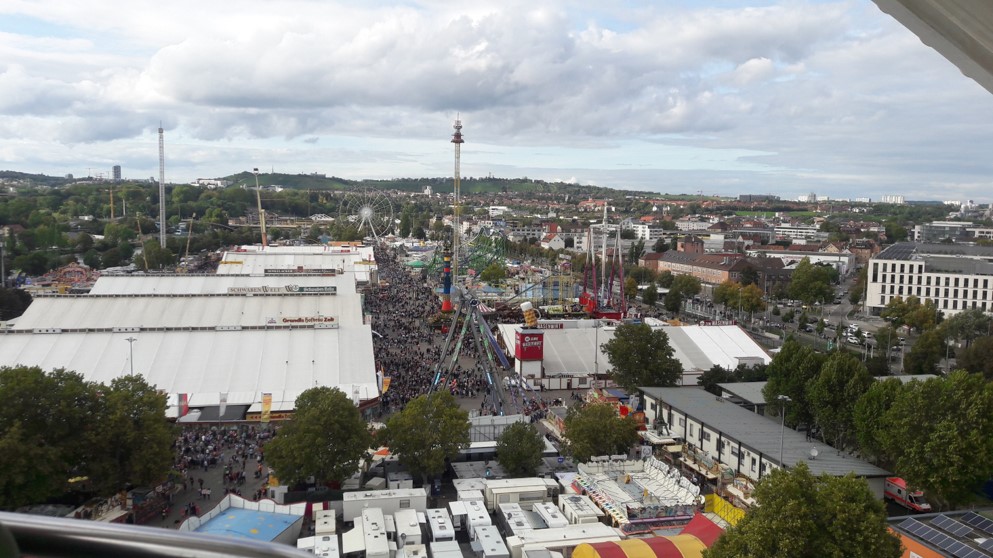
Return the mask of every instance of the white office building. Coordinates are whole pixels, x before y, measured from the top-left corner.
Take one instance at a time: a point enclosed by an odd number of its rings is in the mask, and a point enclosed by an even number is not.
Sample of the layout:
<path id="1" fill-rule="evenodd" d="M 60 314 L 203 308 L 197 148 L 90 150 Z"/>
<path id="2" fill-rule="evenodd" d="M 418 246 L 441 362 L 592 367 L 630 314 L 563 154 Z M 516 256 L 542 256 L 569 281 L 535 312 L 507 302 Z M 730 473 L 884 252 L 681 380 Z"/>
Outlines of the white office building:
<path id="1" fill-rule="evenodd" d="M 904 242 L 892 245 L 870 260 L 866 298 L 867 310 L 878 315 L 887 304 L 896 297 L 916 296 L 922 300 L 933 300 L 946 317 L 971 308 L 979 308 L 985 311 L 993 311 L 993 248 L 958 244 L 919 244 Z"/>

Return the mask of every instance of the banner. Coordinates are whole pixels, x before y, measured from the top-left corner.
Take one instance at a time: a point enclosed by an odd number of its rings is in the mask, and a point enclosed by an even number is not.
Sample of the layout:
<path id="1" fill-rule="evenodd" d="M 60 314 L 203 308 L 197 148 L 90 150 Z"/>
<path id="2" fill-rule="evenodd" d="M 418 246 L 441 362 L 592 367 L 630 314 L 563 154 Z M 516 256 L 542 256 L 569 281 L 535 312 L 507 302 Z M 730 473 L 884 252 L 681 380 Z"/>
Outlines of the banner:
<path id="1" fill-rule="evenodd" d="M 532 330 L 525 331 L 517 330 L 515 333 L 515 358 L 520 361 L 526 361 L 543 360 L 543 332 Z"/>
<path id="2" fill-rule="evenodd" d="M 178 394 L 179 400 L 179 416 L 181 417 L 187 415 L 189 411 L 188 394 L 183 393 Z"/>
<path id="3" fill-rule="evenodd" d="M 263 393 L 262 398 L 262 404 L 261 423 L 269 423 L 271 415 L 272 393 Z"/>
<path id="4" fill-rule="evenodd" d="M 219 418 L 223 417 L 226 409 L 227 399 L 228 393 L 220 393 L 219 412 Z"/>
<path id="5" fill-rule="evenodd" d="M 384 376 L 383 381 L 382 393 L 386 393 L 388 391 L 391 381 L 391 377 L 385 377 Z"/>

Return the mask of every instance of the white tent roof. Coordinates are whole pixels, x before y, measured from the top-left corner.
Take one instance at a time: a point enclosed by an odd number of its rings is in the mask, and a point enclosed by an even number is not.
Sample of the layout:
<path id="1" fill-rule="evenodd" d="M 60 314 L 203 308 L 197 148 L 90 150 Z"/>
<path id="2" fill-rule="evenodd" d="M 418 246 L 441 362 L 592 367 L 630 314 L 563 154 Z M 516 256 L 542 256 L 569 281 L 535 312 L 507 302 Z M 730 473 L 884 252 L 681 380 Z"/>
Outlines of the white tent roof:
<path id="1" fill-rule="evenodd" d="M 372 247 L 293 246 L 285 247 L 280 246 L 263 248 L 259 246 L 245 246 L 236 251 L 225 253 L 218 267 L 218 274 L 253 275 L 262 276 L 280 273 L 291 275 L 295 272 L 310 273 L 326 273 L 331 270 L 350 276 L 357 282 L 368 282 L 370 272 L 376 269 Z"/>
<path id="2" fill-rule="evenodd" d="M 264 277 L 244 275 L 189 274 L 157 275 L 104 275 L 97 279 L 90 291 L 90 295 L 100 295 L 113 294 L 120 295 L 143 294 L 175 295 L 198 294 L 226 294 L 232 289 L 251 287 L 265 287 L 279 291 L 291 286 L 310 287 L 335 287 L 339 296 L 355 293 L 355 282 L 353 277 L 346 275 L 332 277 L 316 275 L 298 274 L 290 276 L 268 276 Z"/>
<path id="3" fill-rule="evenodd" d="M 91 295 L 38 297 L 17 321 L 12 331 L 31 331 L 41 329 L 59 329 L 63 330 L 129 328 L 222 328 L 297 325 L 332 324 L 342 328 L 362 326 L 362 311 L 359 297 L 355 295 L 348 296 L 299 294 L 279 295 L 261 294 L 252 296 L 244 295 L 95 296 Z"/>
<path id="4" fill-rule="evenodd" d="M 369 325 L 335 329 L 262 329 L 231 331 L 188 331 L 180 330 L 125 332 L 106 331 L 51 334 L 31 333 L 7 333 L 0 341 L 0 364 L 38 366 L 46 370 L 62 367 L 79 372 L 88 380 L 106 383 L 130 371 L 130 337 L 134 339 L 134 370 L 154 385 L 170 394 L 189 393 L 191 406 L 217 405 L 221 393 L 228 393 L 228 404 L 249 404 L 261 400 L 261 392 L 273 393 L 273 408 L 287 408 L 282 402 L 292 403 L 300 393 L 314 386 L 336 386 L 350 396 L 357 388 L 363 400 L 378 396 Z"/>
<path id="5" fill-rule="evenodd" d="M 689 325 L 676 327 L 664 326 L 675 356 L 682 364 L 684 371 L 705 371 L 716 365 L 731 369 L 737 368 L 740 359 L 757 360 L 767 364 L 772 361 L 767 353 L 738 326 L 708 326 Z M 596 348 L 613 339 L 614 328 L 600 328 L 598 333 L 593 327 L 572 328 L 544 330 L 544 372 L 547 376 L 593 374 L 597 357 L 600 373 L 609 372 L 611 368 L 606 353 Z M 499 324 L 499 329 L 509 353 L 513 355 L 516 344 L 515 333 L 517 324 Z M 595 350 L 600 355 L 595 357 Z"/>

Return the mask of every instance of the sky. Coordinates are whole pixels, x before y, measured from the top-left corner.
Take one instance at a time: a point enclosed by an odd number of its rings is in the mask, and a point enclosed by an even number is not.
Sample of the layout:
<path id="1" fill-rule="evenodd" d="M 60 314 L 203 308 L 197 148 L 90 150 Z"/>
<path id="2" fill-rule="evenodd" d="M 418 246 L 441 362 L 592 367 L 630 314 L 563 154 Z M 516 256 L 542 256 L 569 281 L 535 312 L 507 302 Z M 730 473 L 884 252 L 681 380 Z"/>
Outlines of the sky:
<path id="1" fill-rule="evenodd" d="M 241 0 L 234 2 L 115 0 L 4 0 L 0 5 L 0 169 L 56 175 L 107 176 L 118 163 L 126 179 L 158 177 L 158 126 L 165 130 L 166 181 L 175 183 L 224 176 L 247 170 L 324 174 L 354 179 L 451 176 L 454 170 L 452 123 L 459 116 L 463 122 L 462 176 L 525 177 L 665 193 L 805 195 L 845 198 L 903 195 L 908 199 L 993 201 L 993 96 L 868 0 L 729 0 L 417 1 Z"/>

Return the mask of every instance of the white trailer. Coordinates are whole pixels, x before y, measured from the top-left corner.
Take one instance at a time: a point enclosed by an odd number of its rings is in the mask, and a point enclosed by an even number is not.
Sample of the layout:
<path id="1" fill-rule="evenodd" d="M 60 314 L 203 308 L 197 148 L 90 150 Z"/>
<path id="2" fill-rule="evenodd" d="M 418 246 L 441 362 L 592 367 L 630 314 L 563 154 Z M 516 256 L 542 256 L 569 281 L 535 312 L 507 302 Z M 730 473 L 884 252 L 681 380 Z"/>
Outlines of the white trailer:
<path id="1" fill-rule="evenodd" d="M 512 558 L 523 558 L 524 548 L 529 551 L 543 549 L 553 552 L 559 552 L 566 556 L 571 555 L 573 549 L 580 544 L 586 543 L 615 542 L 623 539 L 613 527 L 598 523 L 596 524 L 572 525 L 562 528 L 533 530 L 520 536 L 507 537 L 506 543 Z"/>
<path id="2" fill-rule="evenodd" d="M 396 539 L 398 547 L 409 545 L 422 545 L 422 534 L 420 524 L 418 520 L 418 512 L 412 509 L 404 509 L 398 511 L 394 514 L 396 530 Z"/>
<path id="3" fill-rule="evenodd" d="M 361 517 L 363 532 L 363 540 L 365 548 L 365 558 L 390 558 L 391 554 L 390 544 L 387 538 L 383 510 L 376 508 L 362 510 Z"/>
<path id="4" fill-rule="evenodd" d="M 533 510 L 544 522 L 548 528 L 557 528 L 564 527 L 570 523 L 557 507 L 551 502 L 539 503 L 533 505 Z"/>
<path id="5" fill-rule="evenodd" d="M 340 556 L 337 538 L 334 534 L 320 535 L 298 539 L 297 544 L 297 548 L 308 552 L 317 556 L 328 558 L 337 558 Z"/>
<path id="6" fill-rule="evenodd" d="M 343 520 L 347 522 L 354 521 L 361 516 L 363 510 L 370 508 L 380 508 L 385 515 L 391 515 L 402 509 L 411 509 L 422 512 L 426 509 L 427 494 L 424 488 L 415 489 L 387 490 L 368 490 L 343 493 Z"/>
<path id="7" fill-rule="evenodd" d="M 478 527 L 476 531 L 477 536 L 473 542 L 472 547 L 478 558 L 510 558 L 510 554 L 506 544 L 495 526 L 490 525 Z"/>
<path id="8" fill-rule="evenodd" d="M 325 534 L 334 535 L 336 532 L 336 519 L 334 510 L 317 510 L 313 512 L 314 518 L 314 531 L 315 535 L 321 535 Z"/>
<path id="9" fill-rule="evenodd" d="M 458 542 L 453 540 L 450 541 L 431 542 L 429 546 L 430 552 L 432 558 L 463 558 L 462 552 Z"/>
<path id="10" fill-rule="evenodd" d="M 435 508 L 426 510 L 431 539 L 432 542 L 455 541 L 455 533 L 452 520 L 447 510 L 443 508 Z"/>
<path id="11" fill-rule="evenodd" d="M 559 507 L 563 514 L 570 524 L 579 524 L 596 523 L 601 522 L 601 518 L 605 517 L 605 512 L 595 505 L 595 504 L 588 496 L 576 495 L 563 495 L 559 497 Z"/>
<path id="12" fill-rule="evenodd" d="M 528 507 L 535 503 L 551 501 L 558 491 L 558 483 L 550 479 L 533 477 L 531 478 L 502 479 L 486 480 L 485 485 L 484 499 L 487 509 L 492 512 L 496 510 L 497 504 L 506 503 L 517 503 Z"/>
<path id="13" fill-rule="evenodd" d="M 482 502 L 473 501 L 463 502 L 467 513 L 465 523 L 469 535 L 472 540 L 476 540 L 476 530 L 481 527 L 492 525 L 492 520 L 488 512 Z"/>

